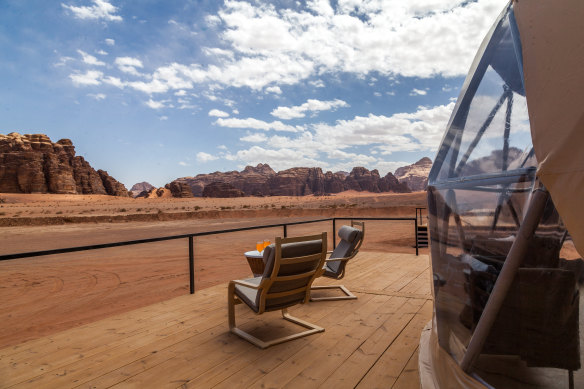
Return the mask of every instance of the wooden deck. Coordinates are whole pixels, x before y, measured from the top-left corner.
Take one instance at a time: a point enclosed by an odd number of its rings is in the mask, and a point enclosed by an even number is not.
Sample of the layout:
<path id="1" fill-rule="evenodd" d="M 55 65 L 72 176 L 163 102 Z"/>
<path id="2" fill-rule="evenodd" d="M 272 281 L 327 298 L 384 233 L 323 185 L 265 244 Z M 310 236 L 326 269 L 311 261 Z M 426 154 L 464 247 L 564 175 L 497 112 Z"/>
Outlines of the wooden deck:
<path id="1" fill-rule="evenodd" d="M 261 350 L 227 331 L 227 284 L 217 286 L 103 320 L 0 350 L 0 387 L 55 388 L 98 388 L 113 387 L 166 388 L 243 388 L 248 387 L 285 388 L 418 388 L 417 349 L 422 328 L 431 319 L 432 309 L 428 256 L 377 252 L 361 252 L 349 265 L 343 284 L 358 296 L 358 300 L 315 302 L 290 308 L 291 314 L 324 327 L 325 332 Z M 244 305 L 235 308 L 238 325 L 269 337 L 281 335 L 292 330 L 276 311 L 257 316 Z M 318 279 L 316 285 L 335 284 L 325 279 Z"/>

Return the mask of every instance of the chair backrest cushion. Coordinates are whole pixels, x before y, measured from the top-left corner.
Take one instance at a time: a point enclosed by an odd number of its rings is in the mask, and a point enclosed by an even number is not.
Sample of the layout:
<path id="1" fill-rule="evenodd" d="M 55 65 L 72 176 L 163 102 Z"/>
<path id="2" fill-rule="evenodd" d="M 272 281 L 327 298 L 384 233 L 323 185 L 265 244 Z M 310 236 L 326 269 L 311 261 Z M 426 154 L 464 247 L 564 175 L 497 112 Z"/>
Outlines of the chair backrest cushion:
<path id="1" fill-rule="evenodd" d="M 338 234 L 340 241 L 330 256 L 331 259 L 338 258 L 346 258 L 352 255 L 355 248 L 363 237 L 362 231 L 356 228 L 348 226 L 343 226 L 339 229 Z M 338 276 L 343 272 L 347 261 L 329 261 L 327 264 L 328 270 L 335 275 Z"/>
<path id="2" fill-rule="evenodd" d="M 271 286 L 268 294 L 303 288 L 308 288 L 311 276 L 293 280 L 285 281 L 278 281 L 276 277 L 317 271 L 321 260 L 320 258 L 310 261 L 297 263 L 284 261 L 281 264 L 277 275 L 272 275 L 274 267 L 276 248 L 274 243 L 264 249 L 264 253 L 263 260 L 266 266 L 262 278 L 268 278 L 275 276 L 276 280 Z M 323 252 L 322 240 L 314 240 L 305 242 L 282 244 L 282 259 L 287 259 L 321 253 Z M 268 298 L 265 307 L 265 311 L 280 309 L 295 304 L 304 300 L 306 291 L 291 295 L 277 298 Z M 260 292 L 255 303 L 259 306 Z"/>

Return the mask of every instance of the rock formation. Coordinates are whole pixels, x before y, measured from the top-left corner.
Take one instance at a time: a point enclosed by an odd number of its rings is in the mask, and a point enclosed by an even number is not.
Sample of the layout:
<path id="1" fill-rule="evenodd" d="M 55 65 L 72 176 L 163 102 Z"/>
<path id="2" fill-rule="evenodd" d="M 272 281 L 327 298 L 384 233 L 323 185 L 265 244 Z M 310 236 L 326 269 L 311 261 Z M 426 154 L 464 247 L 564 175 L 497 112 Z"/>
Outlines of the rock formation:
<path id="1" fill-rule="evenodd" d="M 143 192 L 147 192 L 151 190 L 154 186 L 147 182 L 142 182 L 134 184 L 130 190 L 131 193 L 132 191 L 132 196 L 135 198 Z"/>
<path id="2" fill-rule="evenodd" d="M 242 197 L 246 196 L 244 192 L 236 188 L 232 185 L 228 183 L 222 182 L 213 182 L 205 186 L 203 193 L 203 197 L 227 198 Z"/>
<path id="3" fill-rule="evenodd" d="M 201 174 L 194 177 L 187 177 L 179 178 L 166 186 L 171 189 L 177 185 L 189 186 L 194 196 L 217 197 L 225 197 L 240 196 L 239 191 L 245 196 L 293 196 L 320 195 L 337 193 L 347 190 L 378 192 L 393 192 L 402 193 L 411 191 L 406 183 L 402 183 L 389 172 L 385 177 L 381 177 L 377 169 L 370 171 L 363 167 L 354 167 L 350 173 L 344 172 L 338 172 L 334 173 L 330 171 L 323 173 L 321 168 L 298 167 L 284 170 L 277 173 L 266 164 L 260 164 L 255 167 L 248 166 L 242 171 L 216 172 L 209 174 Z M 172 190 L 173 196 L 180 197 L 178 190 Z M 229 184 L 220 187 L 218 183 Z M 212 184 L 211 190 L 206 189 Z"/>
<path id="4" fill-rule="evenodd" d="M 128 193 L 126 188 L 103 170 L 95 171 L 83 157 L 75 155 L 75 149 L 70 139 L 63 139 L 53 144 L 48 136 L 42 134 L 22 135 L 14 132 L 7 135 L 0 134 L 0 192 L 17 193 L 49 193 L 72 194 L 104 194 L 127 197 Z"/>
<path id="5" fill-rule="evenodd" d="M 426 157 L 425 157 L 414 163 L 414 164 L 399 168 L 395 171 L 394 175 L 400 182 L 405 184 L 413 191 L 422 191 L 426 189 L 429 173 L 432 166 L 432 160 Z"/>
<path id="6" fill-rule="evenodd" d="M 174 181 L 169 184 L 166 185 L 165 188 L 170 190 L 171 192 L 173 197 L 184 198 L 190 198 L 194 197 L 190 187 L 188 184 L 181 182 Z"/>

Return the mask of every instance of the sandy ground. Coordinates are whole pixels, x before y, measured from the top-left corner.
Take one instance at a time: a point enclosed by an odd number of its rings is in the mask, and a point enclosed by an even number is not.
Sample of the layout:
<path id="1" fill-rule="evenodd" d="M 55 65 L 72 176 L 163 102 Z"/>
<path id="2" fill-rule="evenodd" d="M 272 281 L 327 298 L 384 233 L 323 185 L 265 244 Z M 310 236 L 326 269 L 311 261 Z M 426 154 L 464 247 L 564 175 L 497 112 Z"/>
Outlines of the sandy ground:
<path id="1" fill-rule="evenodd" d="M 7 254 L 218 230 L 248 226 L 265 225 L 335 216 L 414 217 L 416 206 L 425 206 L 425 193 L 401 194 L 377 194 L 353 192 L 324 197 L 251 197 L 232 199 L 122 199 L 104 196 L 34 195 L 0 194 L 0 254 Z M 184 239 L 0 262 L 0 348 L 90 322 L 119 313 L 188 293 L 188 240 Z M 283 235 L 282 227 L 195 238 L 195 282 L 197 290 L 230 280 L 251 276 L 251 271 L 242 253 L 254 249 L 256 241 Z M 414 224 L 410 221 L 366 221 L 366 236 L 362 249 L 414 253 Z M 288 227 L 288 237 L 328 231 L 331 248 L 332 221 Z M 153 215 L 152 219 L 136 219 L 133 215 Z M 16 223 L 9 227 L 8 220 Z"/>

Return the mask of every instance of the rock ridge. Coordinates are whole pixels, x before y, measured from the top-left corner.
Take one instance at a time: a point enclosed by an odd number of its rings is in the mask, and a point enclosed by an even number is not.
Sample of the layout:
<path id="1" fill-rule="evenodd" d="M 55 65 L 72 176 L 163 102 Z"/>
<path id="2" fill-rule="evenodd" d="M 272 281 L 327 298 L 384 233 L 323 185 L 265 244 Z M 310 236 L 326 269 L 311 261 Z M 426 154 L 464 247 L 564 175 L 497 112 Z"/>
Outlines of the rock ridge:
<path id="1" fill-rule="evenodd" d="M 9 193 L 45 193 L 68 194 L 99 194 L 128 197 L 128 192 L 124 185 L 116 180 L 103 170 L 96 170 L 81 156 L 76 156 L 74 144 L 68 139 L 61 139 L 54 144 L 46 134 L 21 134 L 13 132 L 6 135 L 0 134 L 0 192 Z"/>

